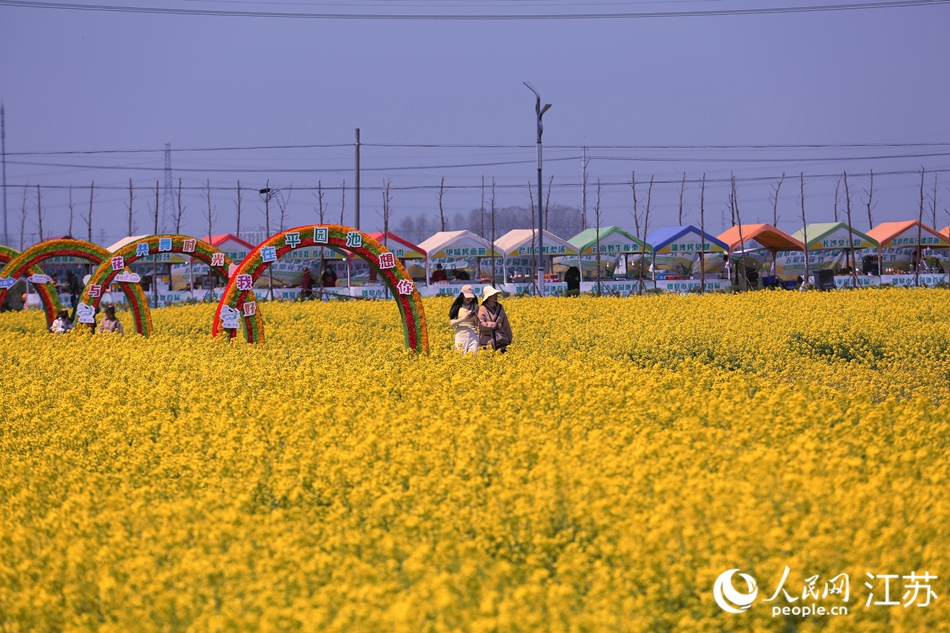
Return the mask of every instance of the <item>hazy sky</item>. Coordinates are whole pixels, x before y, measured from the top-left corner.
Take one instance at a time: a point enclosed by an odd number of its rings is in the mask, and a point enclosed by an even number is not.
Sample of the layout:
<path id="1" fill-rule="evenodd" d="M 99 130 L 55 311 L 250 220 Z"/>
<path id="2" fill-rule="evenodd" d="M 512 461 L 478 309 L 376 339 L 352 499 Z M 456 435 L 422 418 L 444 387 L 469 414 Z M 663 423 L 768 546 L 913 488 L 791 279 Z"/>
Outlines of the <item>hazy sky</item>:
<path id="1" fill-rule="evenodd" d="M 67 233 L 69 184 L 75 201 L 74 235 L 85 236 L 90 182 L 95 180 L 94 237 L 107 244 L 125 235 L 129 178 L 134 182 L 137 233 L 148 233 L 156 179 L 164 186 L 164 145 L 171 143 L 174 184 L 182 179 L 186 233 L 205 234 L 203 186 L 210 180 L 216 232 L 234 232 L 235 182 L 246 188 L 242 227 L 263 225 L 263 206 L 256 191 L 267 182 L 291 193 L 285 223 L 289 226 L 315 222 L 316 184 L 321 180 L 331 216 L 339 220 L 341 185 L 346 179 L 346 221 L 352 223 L 354 128 L 362 133 L 362 229 L 378 226 L 382 181 L 391 179 L 393 222 L 424 213 L 436 217 L 438 182 L 446 178 L 445 208 L 451 214 L 480 206 L 480 178 L 496 182 L 497 206 L 528 205 L 528 183 L 536 183 L 534 97 L 521 82 L 530 80 L 553 106 L 545 116 L 545 180 L 554 175 L 552 204 L 581 206 L 582 146 L 588 146 L 587 214 L 593 216 L 598 178 L 602 184 L 603 223 L 632 227 L 631 171 L 636 170 L 639 199 L 646 200 L 646 180 L 655 175 L 651 228 L 677 224 L 680 179 L 686 173 L 685 222 L 699 224 L 699 178 L 706 172 L 706 230 L 721 232 L 731 172 L 736 176 L 743 222 L 772 221 L 771 190 L 783 171 L 787 176 L 779 197 L 780 227 L 791 232 L 800 228 L 799 172 L 804 172 L 808 221 L 831 221 L 836 175 L 848 170 L 856 226 L 867 229 L 865 199 L 869 170 L 876 171 L 874 222 L 917 217 L 921 166 L 929 197 L 938 174 L 938 229 L 950 223 L 950 75 L 950 4 L 776 14 L 630 17 L 644 12 L 727 11 L 765 4 L 730 0 L 586 3 L 536 0 L 505 2 L 452 1 L 298 2 L 121 0 L 109 6 L 179 8 L 174 14 L 43 9 L 0 0 L 0 92 L 6 112 L 7 204 L 11 245 L 18 246 L 24 185 L 30 185 L 26 234 L 36 235 L 36 184 L 41 185 L 45 234 Z M 233 16 L 232 12 L 466 15 L 627 13 L 608 19 L 516 20 L 348 19 Z M 774 7 L 817 7 L 823 0 L 775 0 Z M 195 9 L 222 13 L 195 16 Z"/>

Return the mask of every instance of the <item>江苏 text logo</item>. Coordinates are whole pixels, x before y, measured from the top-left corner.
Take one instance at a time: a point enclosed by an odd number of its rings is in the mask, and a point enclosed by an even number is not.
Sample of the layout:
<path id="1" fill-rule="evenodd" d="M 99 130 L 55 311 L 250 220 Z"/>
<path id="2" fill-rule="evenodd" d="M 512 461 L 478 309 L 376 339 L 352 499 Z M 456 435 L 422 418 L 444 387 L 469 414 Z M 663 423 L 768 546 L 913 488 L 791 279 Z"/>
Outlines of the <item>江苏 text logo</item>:
<path id="1" fill-rule="evenodd" d="M 741 613 L 749 608 L 757 596 L 758 590 L 755 580 L 746 573 L 738 573 L 746 583 L 748 594 L 737 591 L 732 582 L 733 575 L 740 570 L 732 569 L 724 572 L 717 578 L 713 588 L 714 597 L 716 602 L 724 611 L 735 614 Z"/>

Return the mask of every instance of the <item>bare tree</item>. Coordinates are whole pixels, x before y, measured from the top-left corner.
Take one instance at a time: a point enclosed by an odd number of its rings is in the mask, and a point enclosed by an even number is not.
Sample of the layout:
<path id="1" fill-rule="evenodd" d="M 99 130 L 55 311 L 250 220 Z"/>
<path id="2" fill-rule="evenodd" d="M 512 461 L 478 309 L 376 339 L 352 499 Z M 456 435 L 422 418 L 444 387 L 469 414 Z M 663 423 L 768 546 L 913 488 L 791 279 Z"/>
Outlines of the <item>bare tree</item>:
<path id="1" fill-rule="evenodd" d="M 23 196 L 21 208 L 20 229 L 19 250 L 22 252 L 25 248 L 25 231 L 28 209 L 27 204 L 29 193 L 29 185 L 24 185 Z"/>
<path id="2" fill-rule="evenodd" d="M 937 204 L 938 182 L 938 177 L 936 171 L 934 174 L 934 182 L 932 194 L 930 197 L 931 203 L 931 209 L 932 229 L 937 230 L 938 219 L 937 218 Z"/>
<path id="3" fill-rule="evenodd" d="M 280 190 L 279 194 L 276 198 L 280 212 L 280 232 L 286 229 L 285 221 L 287 208 L 293 189 L 293 183 L 285 190 Z M 286 191 L 286 196 L 283 194 Z"/>
<path id="4" fill-rule="evenodd" d="M 839 194 L 839 190 L 843 177 L 839 176 L 836 182 L 834 202 L 833 209 L 833 213 L 834 221 L 836 224 L 839 220 L 838 212 Z"/>
<path id="5" fill-rule="evenodd" d="M 686 175 L 684 171 L 682 178 L 681 185 L 679 193 L 679 203 L 678 222 L 678 226 L 683 226 L 683 212 L 685 187 Z"/>
<path id="6" fill-rule="evenodd" d="M 439 206 L 439 210 L 441 231 L 444 232 L 446 229 L 446 222 L 444 212 L 443 202 L 444 192 L 444 182 L 445 178 L 442 177 L 440 184 L 438 200 Z M 493 180 L 493 202 L 494 200 L 494 178 Z M 494 259 L 493 261 L 493 267 L 494 265 Z M 494 217 L 493 220 L 494 223 Z"/>
<path id="7" fill-rule="evenodd" d="M 492 262 L 491 266 L 492 274 L 492 279 L 491 283 L 493 288 L 495 285 L 495 266 L 496 260 L 494 255 L 495 249 L 496 231 L 495 233 L 496 223 L 496 217 L 497 209 L 496 204 L 495 179 L 493 176 L 492 183 L 490 205 L 491 233 Z M 441 214 L 441 188 L 440 190 L 440 216 Z"/>
<path id="8" fill-rule="evenodd" d="M 149 213 L 152 216 L 154 224 L 153 235 L 158 235 L 159 231 L 160 201 L 160 194 L 159 181 L 156 181 L 155 190 L 155 202 L 154 207 L 147 205 Z M 157 275 L 158 266 L 157 257 L 153 255 L 151 258 L 153 264 L 152 271 L 152 292 L 153 306 L 157 307 L 158 304 L 157 293 L 158 280 Z"/>
<path id="9" fill-rule="evenodd" d="M 74 209 L 74 205 L 72 192 L 72 184 L 70 184 L 69 189 L 69 201 L 68 205 L 69 211 L 69 221 L 67 234 L 71 237 L 73 236 Z"/>
<path id="10" fill-rule="evenodd" d="M 180 178 L 177 193 L 177 204 L 175 222 L 175 234 L 181 234 L 181 224 L 185 207 L 182 203 L 182 181 Z"/>
<path id="11" fill-rule="evenodd" d="M 736 222 L 738 227 L 739 237 L 739 248 L 742 249 L 741 264 L 741 271 L 736 271 L 741 273 L 741 278 L 738 274 L 736 279 L 742 279 L 746 290 L 750 290 L 751 282 L 748 273 L 747 261 L 744 246 L 744 238 L 741 219 L 741 215 L 738 202 L 736 183 L 734 175 L 731 179 L 731 199 L 734 210 Z"/>
<path id="12" fill-rule="evenodd" d="M 237 196 L 235 205 L 236 207 L 236 231 L 235 235 L 240 239 L 241 233 L 241 223 L 242 201 L 242 193 L 240 179 L 237 182 Z"/>
<path id="13" fill-rule="evenodd" d="M 340 225 L 345 225 L 344 220 L 345 209 L 346 189 L 346 183 L 344 178 L 342 183 L 341 192 L 341 202 L 340 221 Z"/>
<path id="14" fill-rule="evenodd" d="M 703 243 L 704 245 L 700 252 L 701 283 L 700 290 L 700 294 L 704 294 L 705 288 L 705 264 L 704 260 L 705 250 L 705 239 L 704 216 L 704 203 L 705 181 L 705 172 L 702 178 L 701 186 L 700 207 L 700 228 L 703 235 Z"/>
<path id="15" fill-rule="evenodd" d="M 869 188 L 863 191 L 867 197 L 866 202 L 866 206 L 869 225 L 869 230 L 874 228 L 872 216 L 873 204 L 872 202 L 874 189 L 874 184 L 873 169 L 870 172 Z"/>
<path id="16" fill-rule="evenodd" d="M 635 174 L 635 171 L 632 171 L 630 184 L 632 192 L 633 204 L 632 214 L 634 223 L 635 231 L 637 239 L 645 242 L 645 236 L 641 235 L 641 228 L 640 217 L 638 209 L 638 203 Z M 638 272 L 637 276 L 638 280 L 638 295 L 642 295 L 642 274 L 644 254 L 641 248 L 638 264 Z"/>
<path id="17" fill-rule="evenodd" d="M 550 178 L 548 188 L 546 195 L 545 203 L 544 216 L 544 230 L 549 230 L 550 202 L 554 177 L 553 174 Z"/>
<path id="18" fill-rule="evenodd" d="M 807 223 L 805 209 L 805 196 L 803 172 L 800 172 L 800 190 L 801 212 L 801 217 L 803 229 L 804 257 L 805 270 L 804 279 L 802 287 L 803 291 L 808 289 L 809 267 L 809 255 L 808 246 Z"/>
<path id="19" fill-rule="evenodd" d="M 582 202 L 581 225 L 581 231 L 586 230 L 587 226 L 587 213 L 586 192 L 586 188 L 589 174 L 586 169 L 587 162 L 585 161 L 584 165 L 582 187 Z"/>
<path id="20" fill-rule="evenodd" d="M 383 222 L 384 245 L 388 246 L 388 240 L 389 226 L 392 212 L 390 190 L 391 179 L 387 179 L 383 181 L 382 194 L 382 200 L 383 206 L 381 215 Z"/>
<path id="21" fill-rule="evenodd" d="M 778 202 L 780 189 L 784 181 L 785 174 L 784 171 L 781 177 L 772 190 L 770 197 L 773 207 L 773 226 L 777 227 L 780 216 L 777 211 Z"/>
<path id="22" fill-rule="evenodd" d="M 42 198 L 40 185 L 37 183 L 37 221 L 39 242 L 43 242 L 44 238 L 43 221 L 45 215 L 42 209 Z"/>
<path id="23" fill-rule="evenodd" d="M 129 182 L 129 201 L 127 206 L 128 216 L 127 236 L 132 236 L 136 229 L 133 223 L 134 213 L 133 207 L 134 193 L 132 180 L 130 177 Z"/>
<path id="24" fill-rule="evenodd" d="M 212 204 L 210 182 L 210 178 L 206 182 L 206 187 L 204 196 L 207 206 L 207 210 L 202 214 L 208 223 L 208 240 L 210 244 L 213 234 L 213 226 L 216 219 L 216 214 Z"/>
<path id="25" fill-rule="evenodd" d="M 325 224 L 325 218 L 326 206 L 324 202 L 324 194 L 322 188 L 322 181 L 318 180 L 318 186 L 317 191 L 314 195 L 317 199 L 318 203 L 318 207 L 314 209 L 317 212 L 319 224 Z"/>
<path id="26" fill-rule="evenodd" d="M 531 252 L 536 254 L 538 263 L 542 262 L 540 253 L 537 250 L 537 241 L 538 235 L 535 227 L 537 227 L 536 216 L 536 209 L 533 197 L 533 191 L 532 184 L 529 179 L 528 186 L 531 215 L 531 224 L 530 224 L 532 233 Z M 540 280 L 536 280 L 534 285 L 536 292 L 540 287 L 536 285 Z M 532 273 L 528 278 L 533 278 L 536 273 Z M 539 265 L 537 270 L 541 270 L 541 266 Z M 538 208 L 538 213 L 540 213 L 540 208 Z"/>
<path id="27" fill-rule="evenodd" d="M 852 209 L 850 191 L 850 187 L 847 180 L 846 170 L 839 180 L 839 184 L 843 178 L 845 189 L 846 213 L 848 227 L 849 247 L 849 253 L 851 261 L 852 279 L 852 286 L 857 289 L 857 275 L 856 271 L 857 267 L 855 257 L 852 228 Z M 837 185 L 836 187 L 836 204 L 837 202 Z"/>
<path id="28" fill-rule="evenodd" d="M 651 174 L 647 195 L 647 202 L 643 220 L 643 228 L 644 242 L 649 232 L 649 223 L 650 213 L 652 206 L 652 190 L 654 183 L 654 177 L 656 176 Z M 652 276 L 655 282 L 655 272 Z"/>
<path id="29" fill-rule="evenodd" d="M 93 206 L 94 194 L 94 181 L 91 182 L 88 215 L 83 219 L 87 226 L 87 241 L 91 243 L 92 241 L 93 230 L 92 225 Z"/>
<path id="30" fill-rule="evenodd" d="M 595 238 L 596 260 L 596 271 L 597 293 L 598 297 L 602 296 L 601 263 L 600 241 L 601 219 L 602 221 L 601 208 L 601 186 L 600 179 L 597 180 L 597 197 L 594 211 L 595 219 Z"/>
<path id="31" fill-rule="evenodd" d="M 736 204 L 734 199 L 735 191 L 735 176 L 731 173 L 730 177 L 732 185 L 728 198 L 728 204 L 730 212 L 731 227 L 736 226 Z"/>
<path id="32" fill-rule="evenodd" d="M 483 240 L 486 234 L 485 229 L 485 179 L 483 175 L 481 178 L 481 202 L 479 210 L 480 212 L 480 236 Z"/>

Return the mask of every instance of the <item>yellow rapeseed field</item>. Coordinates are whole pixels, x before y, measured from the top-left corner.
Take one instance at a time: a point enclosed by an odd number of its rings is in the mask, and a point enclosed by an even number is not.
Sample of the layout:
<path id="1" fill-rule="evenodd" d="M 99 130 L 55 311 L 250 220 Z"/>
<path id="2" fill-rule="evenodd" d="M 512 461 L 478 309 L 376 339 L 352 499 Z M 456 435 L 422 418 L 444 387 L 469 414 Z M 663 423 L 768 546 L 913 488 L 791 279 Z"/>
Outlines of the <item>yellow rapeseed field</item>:
<path id="1" fill-rule="evenodd" d="M 461 358 L 452 351 L 447 299 L 425 300 L 432 352 L 424 357 L 406 353 L 396 307 L 392 302 L 345 302 L 262 305 L 268 342 L 258 346 L 209 339 L 212 304 L 155 310 L 153 337 L 44 333 L 40 312 L 0 314 L 0 630 L 7 631 L 786 631 L 950 631 L 950 294 L 945 290 L 868 290 L 831 293 L 761 292 L 738 295 L 504 300 L 516 337 L 509 354 Z M 726 613 L 713 598 L 715 579 L 731 568 L 756 578 L 759 596 L 746 612 Z M 774 615 L 773 606 L 847 605 L 847 616 Z M 906 575 L 937 575 L 906 607 Z M 831 577 L 848 574 L 850 597 L 819 594 Z M 876 604 L 885 596 L 882 575 L 890 575 L 890 605 Z"/>

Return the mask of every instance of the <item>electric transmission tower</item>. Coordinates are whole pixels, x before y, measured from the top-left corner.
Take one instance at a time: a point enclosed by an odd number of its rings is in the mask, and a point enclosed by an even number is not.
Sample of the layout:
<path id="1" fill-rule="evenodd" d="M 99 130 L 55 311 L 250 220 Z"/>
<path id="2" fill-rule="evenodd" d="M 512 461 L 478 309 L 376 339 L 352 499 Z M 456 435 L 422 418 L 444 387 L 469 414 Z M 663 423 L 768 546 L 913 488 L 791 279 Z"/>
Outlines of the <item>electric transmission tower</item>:
<path id="1" fill-rule="evenodd" d="M 160 231 L 165 232 L 167 227 L 171 226 L 171 219 L 173 215 L 173 185 L 171 163 L 171 144 L 166 142 L 164 156 L 164 186 L 162 204 L 162 221 Z"/>

